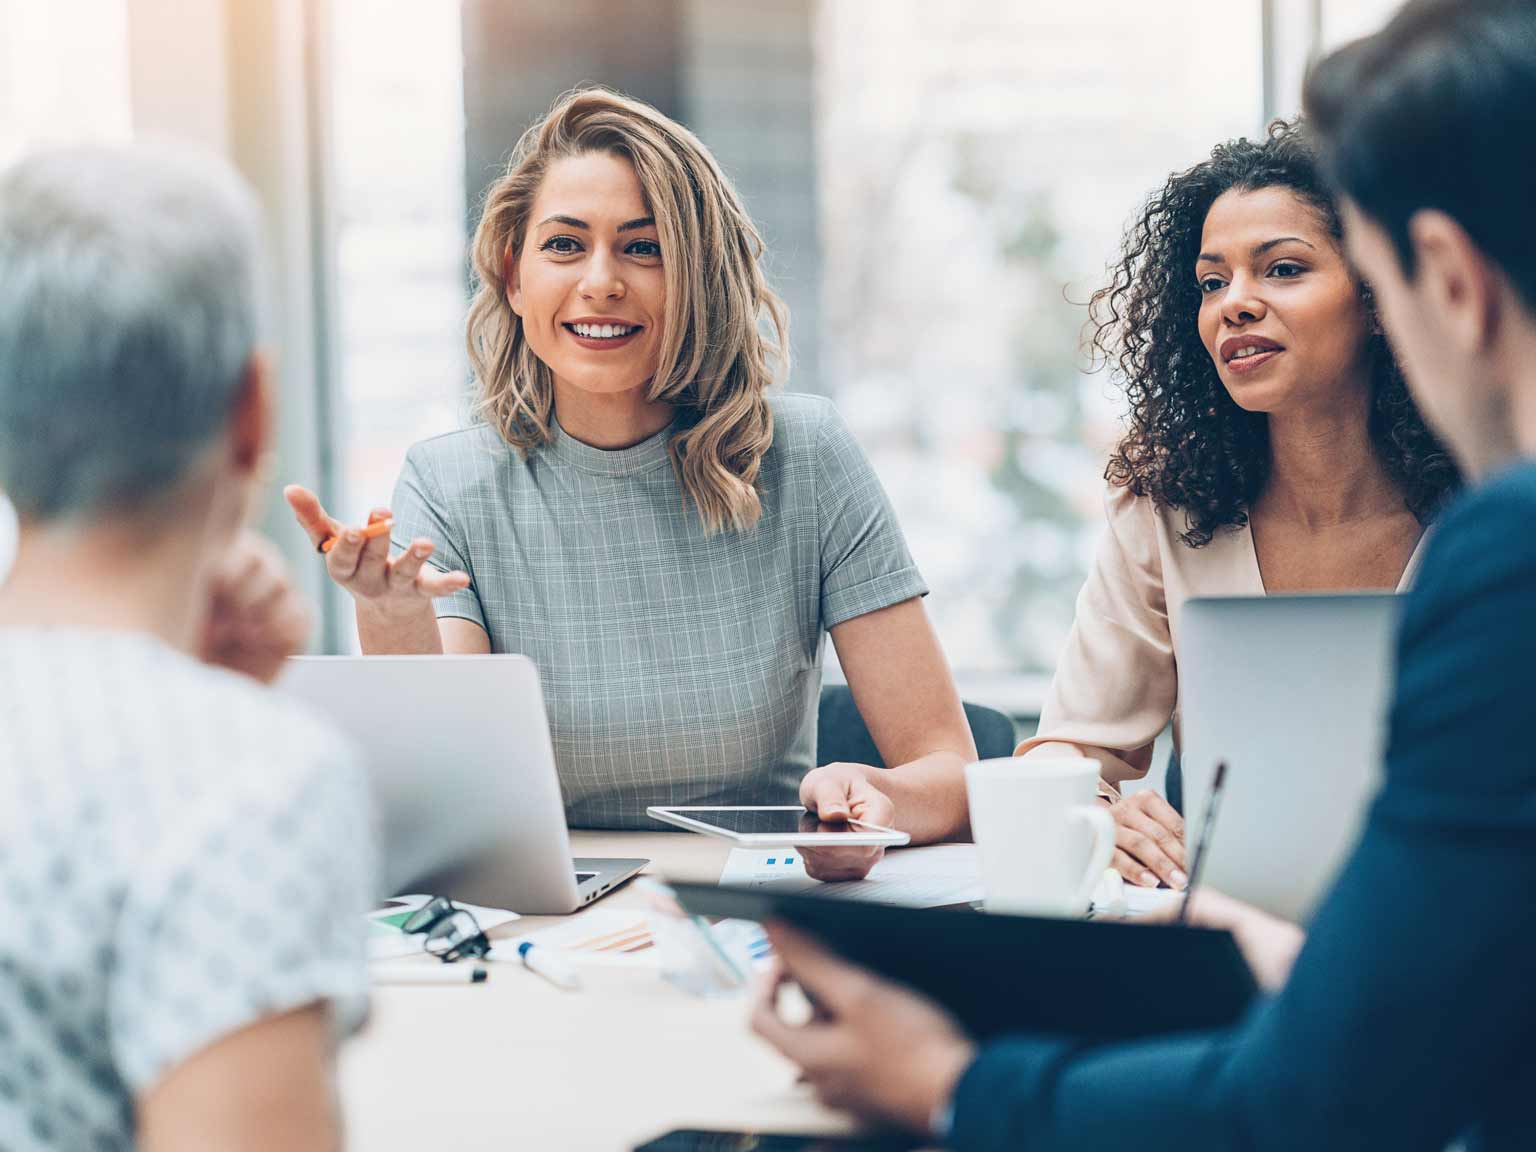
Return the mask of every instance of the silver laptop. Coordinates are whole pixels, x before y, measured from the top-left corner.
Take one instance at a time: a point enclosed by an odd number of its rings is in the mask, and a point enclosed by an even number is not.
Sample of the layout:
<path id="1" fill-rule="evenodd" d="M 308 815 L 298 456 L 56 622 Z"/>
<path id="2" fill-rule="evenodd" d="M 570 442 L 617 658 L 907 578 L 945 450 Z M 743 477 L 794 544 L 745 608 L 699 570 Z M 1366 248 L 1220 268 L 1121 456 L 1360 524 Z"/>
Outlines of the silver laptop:
<path id="1" fill-rule="evenodd" d="M 568 913 L 615 889 L 649 862 L 643 859 L 572 859 L 558 779 L 537 670 L 529 659 L 514 655 L 449 656 L 295 657 L 276 685 L 349 734 L 363 749 L 383 821 L 383 860 L 388 892 L 425 891 L 476 904 L 531 914 Z"/>
<path id="2" fill-rule="evenodd" d="M 1179 657 L 1180 703 L 1186 827 L 1193 839 L 1199 836 L 1217 761 L 1227 760 L 1228 770 L 1200 882 L 1292 920 L 1307 921 L 1355 843 L 1368 805 L 1380 783 L 1395 626 L 1401 598 L 1392 594 L 1278 596 L 1189 600 L 1184 607 Z"/>

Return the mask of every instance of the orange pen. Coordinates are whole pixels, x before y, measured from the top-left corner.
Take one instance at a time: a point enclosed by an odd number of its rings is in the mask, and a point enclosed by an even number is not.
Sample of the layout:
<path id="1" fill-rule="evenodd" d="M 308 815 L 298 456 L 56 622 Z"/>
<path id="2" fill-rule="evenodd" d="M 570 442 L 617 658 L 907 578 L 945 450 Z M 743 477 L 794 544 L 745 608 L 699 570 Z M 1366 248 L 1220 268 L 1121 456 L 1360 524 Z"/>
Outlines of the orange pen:
<path id="1" fill-rule="evenodd" d="M 370 523 L 362 528 L 357 529 L 365 540 L 387 534 L 392 528 L 392 519 L 381 519 Z M 327 553 L 332 550 L 339 538 L 336 534 L 328 537 L 319 544 L 318 551 L 322 553 Z"/>

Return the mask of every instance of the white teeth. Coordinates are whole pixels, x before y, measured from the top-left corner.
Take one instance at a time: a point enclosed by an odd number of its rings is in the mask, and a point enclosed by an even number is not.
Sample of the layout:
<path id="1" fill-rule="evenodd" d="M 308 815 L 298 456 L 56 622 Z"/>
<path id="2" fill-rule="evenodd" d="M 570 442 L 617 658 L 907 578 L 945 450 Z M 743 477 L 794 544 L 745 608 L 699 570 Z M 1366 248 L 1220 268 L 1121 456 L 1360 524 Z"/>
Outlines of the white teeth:
<path id="1" fill-rule="evenodd" d="M 1262 352 L 1273 351 L 1273 349 L 1261 349 L 1255 346 L 1245 346 L 1234 353 L 1231 358 L 1233 360 L 1259 354 Z"/>
<path id="2" fill-rule="evenodd" d="M 572 324 L 572 328 L 578 335 L 588 338 L 614 338 L 626 336 L 633 331 L 633 327 L 622 325 L 606 325 Z"/>

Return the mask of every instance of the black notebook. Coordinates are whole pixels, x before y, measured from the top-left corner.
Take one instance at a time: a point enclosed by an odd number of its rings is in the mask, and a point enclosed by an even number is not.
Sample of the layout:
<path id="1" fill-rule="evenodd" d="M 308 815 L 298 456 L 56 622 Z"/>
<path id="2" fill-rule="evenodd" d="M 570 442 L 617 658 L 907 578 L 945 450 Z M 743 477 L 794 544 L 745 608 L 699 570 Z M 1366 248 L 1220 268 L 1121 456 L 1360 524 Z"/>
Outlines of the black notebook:
<path id="1" fill-rule="evenodd" d="M 697 915 L 785 921 L 819 938 L 836 953 L 929 996 L 947 1008 L 974 1038 L 982 1039 L 1016 1031 L 1099 1041 L 1222 1027 L 1235 1023 L 1255 999 L 1258 987 L 1230 932 L 1168 924 L 1042 918 L 947 909 L 911 909 L 831 897 L 774 893 L 770 890 L 676 883 L 673 888 L 684 909 Z"/>

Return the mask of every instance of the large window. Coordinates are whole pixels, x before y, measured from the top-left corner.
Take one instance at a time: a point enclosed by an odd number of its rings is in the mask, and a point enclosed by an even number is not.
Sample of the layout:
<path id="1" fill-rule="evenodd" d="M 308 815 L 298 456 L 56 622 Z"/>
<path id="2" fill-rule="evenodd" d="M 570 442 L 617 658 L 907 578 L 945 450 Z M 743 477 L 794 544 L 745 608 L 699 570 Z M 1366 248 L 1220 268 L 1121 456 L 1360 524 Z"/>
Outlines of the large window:
<path id="1" fill-rule="evenodd" d="M 466 417 L 466 357 L 462 341 L 466 296 L 463 161 L 462 65 L 458 4 L 412 0 L 333 0 L 331 76 L 339 379 L 333 436 L 339 466 L 333 472 L 335 514 L 359 522 L 370 507 L 387 504 L 406 451 L 414 441 L 461 426 Z M 355 634 L 348 611 L 341 634 Z"/>
<path id="2" fill-rule="evenodd" d="M 131 120 L 127 0 L 0 0 L 0 167 L 30 149 L 52 143 L 122 141 L 130 136 Z"/>
<path id="3" fill-rule="evenodd" d="M 813 364 L 790 384 L 833 394 L 888 487 L 933 594 L 929 606 L 967 692 L 1026 711 L 1056 659 L 1101 526 L 1102 467 L 1124 409 L 1108 373 L 1084 371 L 1085 309 L 1139 204 L 1173 171 L 1201 159 L 1217 141 L 1261 130 L 1267 101 L 1290 114 L 1308 49 L 1377 27 L 1393 5 L 1386 0 L 1310 5 L 1258 0 L 1077 0 L 1072 4 L 999 4 L 983 0 L 821 0 L 804 26 L 805 0 L 733 8 L 719 0 L 669 0 L 680 47 L 663 67 L 690 70 L 688 83 L 652 86 L 698 96 L 688 117 L 741 181 L 750 209 L 773 217 L 772 199 L 813 198 L 819 208 L 813 260 L 800 262 L 782 224 L 767 227 L 781 284 L 820 277 L 817 323 L 797 325 L 800 340 L 819 329 Z M 464 48 L 483 58 L 493 45 L 460 43 L 460 4 L 331 0 L 338 50 L 332 63 L 341 358 L 337 479 L 348 516 L 386 499 L 408 444 L 465 419 Z M 571 44 L 556 0 L 477 8 L 502 33 L 569 55 L 584 79 L 622 83 L 603 70 L 610 57 L 634 65 L 621 43 L 605 56 L 603 26 Z M 538 56 L 494 88 L 528 102 L 503 114 L 517 129 L 559 91 L 562 62 Z M 811 104 L 813 134 L 765 130 L 758 96 L 779 84 Z M 805 49 L 815 59 L 814 84 L 804 82 Z M 747 68 L 752 91 L 725 81 Z M 1291 79 L 1266 91 L 1266 70 Z M 754 170 L 768 157 L 775 182 Z M 759 33 L 763 43 L 729 63 Z"/>
<path id="4" fill-rule="evenodd" d="M 47 4 L 24 0 L 0 0 L 0 169 L 30 150 L 54 144 L 127 140 L 130 134 L 129 63 L 126 0 L 55 0 Z M 14 554 L 16 527 L 13 508 L 0 491 L 0 582 L 9 570 Z"/>
<path id="5" fill-rule="evenodd" d="M 906 0 L 653 0 L 658 22 L 639 52 L 632 21 L 569 21 L 578 0 L 479 2 L 480 20 L 525 52 L 518 69 L 486 57 L 491 41 L 463 42 L 461 0 L 305 0 L 332 29 L 315 99 L 326 102 L 331 233 L 321 236 L 334 271 L 336 386 L 314 414 L 328 413 L 329 489 L 339 514 L 355 518 L 388 498 L 407 445 L 465 420 L 466 47 L 484 68 L 480 101 L 528 96 L 493 133 L 498 141 L 576 79 L 608 81 L 663 101 L 673 97 L 737 178 L 775 247 L 773 274 L 801 307 L 799 387 L 833 393 L 882 474 L 935 594 L 930 602 L 952 660 L 968 683 L 1050 670 L 1099 527 L 1102 460 L 1120 425 L 1113 380 L 1081 371 L 1083 309 L 1138 202 L 1172 170 L 1198 159 L 1214 141 L 1260 128 L 1264 107 L 1291 112 L 1308 52 L 1378 28 L 1397 0 L 1182 0 L 1076 0 L 1072 5 Z M 249 6 L 211 5 L 195 21 L 173 5 L 135 0 L 0 0 L 0 164 L 46 141 L 129 138 L 142 124 L 227 148 L 250 124 L 227 87 L 230 14 Z M 277 216 L 302 214 L 308 185 L 256 172 Z M 207 76 L 165 67 L 208 56 Z M 11 535 L 0 508 L 0 569 Z M 817 203 L 814 226 L 791 208 Z M 813 131 L 795 126 L 808 107 Z"/>
<path id="6" fill-rule="evenodd" d="M 1317 30 L 1318 48 L 1325 52 L 1347 41 L 1373 33 L 1383 26 L 1396 10 L 1402 6 L 1403 0 L 1325 0 L 1319 6 L 1318 16 L 1320 26 Z"/>
<path id="7" fill-rule="evenodd" d="M 1081 0 L 1069 5 L 1001 5 L 980 0 L 832 0 L 822 8 L 819 93 L 826 363 L 830 388 L 883 478 L 933 593 L 930 603 L 951 660 L 963 677 L 1047 671 L 1054 663 L 1100 526 L 1103 460 L 1119 426 L 1113 382 L 1103 374 L 1084 374 L 1079 344 L 1086 308 L 1134 208 L 1173 170 L 1195 161 L 1218 140 L 1255 131 L 1261 119 L 1261 20 L 1258 0 L 1202 0 L 1167 7 L 1133 0 Z"/>

